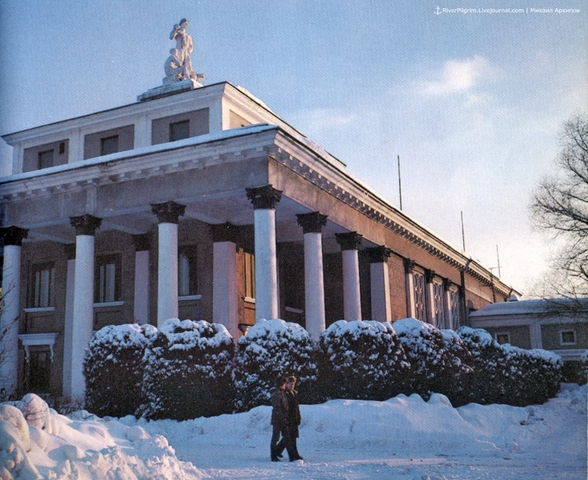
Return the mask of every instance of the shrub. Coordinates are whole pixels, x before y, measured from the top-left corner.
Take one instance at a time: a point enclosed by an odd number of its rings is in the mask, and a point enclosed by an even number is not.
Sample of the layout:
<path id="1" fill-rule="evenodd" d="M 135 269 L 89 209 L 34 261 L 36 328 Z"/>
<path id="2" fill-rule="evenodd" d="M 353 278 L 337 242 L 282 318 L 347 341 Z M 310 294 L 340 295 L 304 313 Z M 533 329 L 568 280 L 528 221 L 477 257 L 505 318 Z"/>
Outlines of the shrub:
<path id="1" fill-rule="evenodd" d="M 500 403 L 521 406 L 537 403 L 542 403 L 556 394 L 559 389 L 562 365 L 561 358 L 553 353 L 542 350 L 526 350 L 511 346 L 498 344 L 486 330 L 467 327 L 461 327 L 456 331 L 472 354 L 474 371 L 472 378 L 469 401 L 484 404 Z"/>
<path id="2" fill-rule="evenodd" d="M 577 382 L 581 385 L 588 383 L 588 350 L 587 350 L 581 355 L 580 360 L 580 369 L 579 382 Z"/>
<path id="3" fill-rule="evenodd" d="M 156 328 L 150 325 L 128 324 L 127 325 L 107 326 L 94 333 L 86 350 L 83 369 L 86 381 L 86 408 L 97 415 L 121 417 L 135 412 L 142 402 L 141 386 L 144 366 L 143 361 L 144 351 L 151 338 L 156 335 Z"/>
<path id="4" fill-rule="evenodd" d="M 299 399 L 301 403 L 315 402 L 315 387 L 317 379 L 317 368 L 313 346 L 309 334 L 299 324 L 276 320 L 260 320 L 249 330 L 247 334 L 239 339 L 237 352 L 233 368 L 233 380 L 235 391 L 235 397 L 234 406 L 237 411 L 244 411 L 259 405 L 269 405 L 272 391 L 275 386 L 276 379 L 282 375 L 295 375 L 298 380 Z"/>
<path id="5" fill-rule="evenodd" d="M 199 321 L 168 319 L 145 351 L 145 370 L 143 378 L 143 392 L 145 399 L 145 404 L 141 406 L 138 413 L 149 419 L 169 418 L 179 420 L 216 415 L 231 412 L 230 366 L 234 351 L 234 347 L 231 336 L 223 325 Z"/>
<path id="6" fill-rule="evenodd" d="M 428 399 L 432 393 L 438 393 L 446 395 L 455 406 L 467 403 L 467 392 L 472 372 L 471 361 L 471 355 L 459 337 L 449 331 L 443 331 L 427 323 L 412 318 L 408 318 L 394 322 L 393 326 L 404 349 L 411 365 L 409 387 L 410 391 Z"/>
<path id="7" fill-rule="evenodd" d="M 320 337 L 320 384 L 323 392 L 329 398 L 385 400 L 402 392 L 406 382 L 410 367 L 403 348 L 391 324 L 374 321 L 348 321 L 340 320 L 331 325 Z"/>

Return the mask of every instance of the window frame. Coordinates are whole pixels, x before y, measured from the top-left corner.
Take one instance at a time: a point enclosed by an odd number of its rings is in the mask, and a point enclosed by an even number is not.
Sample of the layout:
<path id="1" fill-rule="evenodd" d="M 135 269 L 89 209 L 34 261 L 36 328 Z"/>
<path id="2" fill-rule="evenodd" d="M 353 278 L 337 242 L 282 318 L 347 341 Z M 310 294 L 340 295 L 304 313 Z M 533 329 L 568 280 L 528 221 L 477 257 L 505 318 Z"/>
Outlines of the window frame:
<path id="1" fill-rule="evenodd" d="M 576 345 L 577 343 L 577 334 L 575 329 L 561 329 L 559 332 L 560 345 L 563 346 L 567 346 Z M 570 332 L 573 336 L 573 341 L 564 341 L 564 335 L 566 334 L 570 334 Z"/>
<path id="2" fill-rule="evenodd" d="M 40 309 L 55 308 L 55 284 L 56 273 L 55 262 L 41 262 L 31 265 L 31 277 L 29 295 L 28 308 Z M 49 272 L 44 275 L 43 272 Z"/>
<path id="3" fill-rule="evenodd" d="M 190 297 L 199 295 L 198 268 L 197 247 L 196 245 L 180 246 L 178 253 L 178 296 L 181 298 Z"/>
<path id="4" fill-rule="evenodd" d="M 52 148 L 51 149 L 40 151 L 38 153 L 38 168 L 39 170 L 47 168 L 49 168 L 55 165 L 55 150 L 56 149 Z M 50 165 L 44 165 L 44 159 L 43 159 L 46 154 L 51 154 L 50 157 Z"/>
<path id="5" fill-rule="evenodd" d="M 496 332 L 495 334 L 494 332 L 494 337 L 495 341 L 501 345 L 507 344 L 511 344 L 510 332 Z M 500 342 L 499 337 L 503 337 L 501 336 L 505 336 L 507 341 L 502 343 Z"/>
<path id="6" fill-rule="evenodd" d="M 119 135 L 117 134 L 118 135 L 113 135 L 100 138 L 100 155 L 102 156 L 119 152 Z M 114 141 L 112 140 L 115 140 L 115 148 L 113 151 L 109 151 L 109 149 L 105 149 L 105 145 L 108 145 L 107 141 L 108 142 Z"/>
<path id="7" fill-rule="evenodd" d="M 251 303 L 255 303 L 256 293 L 255 270 L 255 256 L 253 252 L 249 250 L 243 250 L 243 276 L 244 296 L 244 300 Z"/>
<path id="8" fill-rule="evenodd" d="M 178 121 L 169 123 L 169 140 L 170 142 L 182 140 L 190 137 L 190 119 L 186 119 Z M 181 136 L 174 135 L 174 129 L 179 126 L 185 127 L 188 129 L 185 131 L 181 131 L 182 135 Z M 186 134 L 184 137 L 183 135 Z"/>
<path id="9" fill-rule="evenodd" d="M 94 304 L 107 304 L 122 301 L 121 254 L 117 253 L 115 254 L 104 254 L 96 256 L 95 260 L 94 289 Z M 114 275 L 111 288 L 109 285 L 110 270 L 108 270 L 108 265 L 114 265 Z M 112 299 L 110 296 L 108 290 L 112 291 Z M 104 273 L 100 270 L 105 268 Z"/>

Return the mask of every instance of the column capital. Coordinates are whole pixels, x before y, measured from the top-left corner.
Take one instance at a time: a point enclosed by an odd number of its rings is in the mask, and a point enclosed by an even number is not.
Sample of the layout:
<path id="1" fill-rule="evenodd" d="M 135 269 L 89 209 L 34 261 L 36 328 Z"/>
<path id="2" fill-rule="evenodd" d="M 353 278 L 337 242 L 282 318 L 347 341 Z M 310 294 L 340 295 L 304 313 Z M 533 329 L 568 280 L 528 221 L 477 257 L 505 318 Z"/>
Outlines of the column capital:
<path id="1" fill-rule="evenodd" d="M 386 263 L 392 252 L 392 250 L 382 245 L 383 246 L 379 246 L 367 249 L 369 256 L 370 263 Z"/>
<path id="2" fill-rule="evenodd" d="M 151 246 L 151 236 L 148 232 L 143 234 L 132 235 L 132 238 L 135 249 L 135 251 L 143 251 L 150 250 Z"/>
<path id="3" fill-rule="evenodd" d="M 433 280 L 435 276 L 435 271 L 430 269 L 425 269 L 425 277 L 426 283 L 433 283 Z"/>
<path id="4" fill-rule="evenodd" d="M 405 273 L 406 274 L 412 274 L 415 266 L 415 261 L 408 258 L 403 258 L 403 262 Z"/>
<path id="5" fill-rule="evenodd" d="M 303 228 L 303 234 L 310 233 L 321 233 L 322 227 L 326 225 L 327 219 L 327 215 L 320 214 L 319 212 L 313 212 L 305 214 L 297 214 L 297 220 L 298 224 Z"/>
<path id="6" fill-rule="evenodd" d="M 22 246 L 22 242 L 28 235 L 28 229 L 26 229 L 14 226 L 10 226 L 8 227 L 0 227 L 0 235 L 4 240 L 4 245 Z"/>
<path id="7" fill-rule="evenodd" d="M 99 228 L 101 224 L 102 219 L 88 214 L 80 216 L 70 217 L 70 222 L 72 227 L 76 228 L 76 235 L 95 235 L 95 230 Z"/>
<path id="8" fill-rule="evenodd" d="M 211 224 L 210 228 L 213 238 L 213 243 L 220 242 L 230 242 L 237 243 L 238 231 L 238 227 L 237 227 L 229 222 L 222 224 Z"/>
<path id="9" fill-rule="evenodd" d="M 281 199 L 282 191 L 276 189 L 271 185 L 267 185 L 262 187 L 246 188 L 248 198 L 252 203 L 255 209 L 275 209 L 276 205 Z"/>
<path id="10" fill-rule="evenodd" d="M 355 232 L 349 232 L 347 233 L 337 233 L 335 234 L 337 242 L 341 247 L 341 251 L 350 250 L 358 250 L 361 244 L 363 236 Z"/>
<path id="11" fill-rule="evenodd" d="M 156 204 L 151 204 L 152 209 L 152 213 L 156 215 L 158 219 L 158 223 L 171 223 L 178 224 L 180 216 L 184 215 L 185 210 L 186 206 L 172 201 Z"/>

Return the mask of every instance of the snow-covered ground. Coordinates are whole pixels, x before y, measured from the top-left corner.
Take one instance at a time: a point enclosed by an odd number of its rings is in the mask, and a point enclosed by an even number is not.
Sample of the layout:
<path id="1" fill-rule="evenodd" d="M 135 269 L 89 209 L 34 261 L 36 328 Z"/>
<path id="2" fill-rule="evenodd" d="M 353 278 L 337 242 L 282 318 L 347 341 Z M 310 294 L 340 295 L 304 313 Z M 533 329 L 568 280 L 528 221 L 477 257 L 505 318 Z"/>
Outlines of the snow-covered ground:
<path id="1" fill-rule="evenodd" d="M 475 403 L 454 409 L 443 395 L 435 395 L 426 403 L 417 395 L 396 397 L 385 402 L 338 400 L 319 405 L 303 405 L 299 445 L 304 461 L 290 462 L 271 463 L 269 458 L 270 426 L 270 407 L 258 407 L 245 413 L 184 421 L 163 420 L 146 422 L 129 416 L 121 419 L 99 418 L 83 411 L 66 417 L 53 412 L 30 419 L 27 426 L 20 410 L 9 404 L 0 405 L 0 479 L 205 479 L 253 479 L 257 480 L 324 479 L 587 479 L 586 386 L 566 384 L 557 397 L 544 404 L 524 408 L 501 405 L 480 406 Z M 31 397 L 30 402 L 34 410 L 43 409 L 39 397 Z"/>

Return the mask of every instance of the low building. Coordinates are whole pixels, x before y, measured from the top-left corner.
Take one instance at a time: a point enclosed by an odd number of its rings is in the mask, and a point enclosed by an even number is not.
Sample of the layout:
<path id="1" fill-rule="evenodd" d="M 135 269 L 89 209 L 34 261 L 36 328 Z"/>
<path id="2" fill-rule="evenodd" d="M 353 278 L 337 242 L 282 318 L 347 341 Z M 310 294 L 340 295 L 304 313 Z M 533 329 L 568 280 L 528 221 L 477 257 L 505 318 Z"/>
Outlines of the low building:
<path id="1" fill-rule="evenodd" d="M 6 353 L 2 374 L 7 390 L 23 389 L 69 396 L 83 395 L 85 387 L 81 363 L 92 332 L 106 325 L 137 322 L 157 325 L 171 317 L 202 319 L 222 323 L 236 339 L 260 318 L 280 318 L 302 324 L 315 339 L 334 320 L 372 319 L 388 322 L 409 316 L 451 329 L 466 323 L 469 310 L 507 300 L 514 291 L 487 269 L 375 194 L 371 189 L 348 174 L 344 164 L 272 112 L 265 104 L 244 89 L 225 82 L 197 88 L 178 88 L 149 91 L 132 104 L 2 136 L 14 151 L 12 175 L 0 179 L 0 209 L 4 250 L 2 324 L 8 328 L 3 348 Z"/>
<path id="2" fill-rule="evenodd" d="M 506 343 L 526 349 L 543 349 L 552 351 L 561 356 L 566 366 L 564 371 L 569 378 L 575 380 L 576 371 L 582 354 L 588 349 L 588 299 L 534 299 L 532 300 L 513 301 L 491 304 L 471 313 L 469 317 L 471 327 L 487 330 L 501 344 Z"/>

